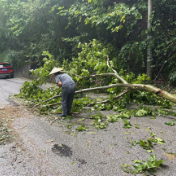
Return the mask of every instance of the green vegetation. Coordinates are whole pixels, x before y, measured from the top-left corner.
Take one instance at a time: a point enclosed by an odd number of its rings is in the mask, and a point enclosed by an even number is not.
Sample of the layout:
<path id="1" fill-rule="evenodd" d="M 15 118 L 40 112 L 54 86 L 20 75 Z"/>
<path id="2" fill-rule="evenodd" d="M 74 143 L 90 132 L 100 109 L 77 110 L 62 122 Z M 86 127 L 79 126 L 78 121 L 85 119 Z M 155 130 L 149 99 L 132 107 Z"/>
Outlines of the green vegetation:
<path id="1" fill-rule="evenodd" d="M 170 126 L 174 126 L 176 124 L 173 122 L 166 122 L 165 124 Z"/>
<path id="2" fill-rule="evenodd" d="M 131 146 L 136 146 L 138 144 L 144 149 L 148 151 L 146 152 L 153 152 L 154 144 L 165 144 L 165 141 L 163 139 L 156 137 L 155 138 L 156 134 L 150 133 L 150 137 L 146 140 L 141 140 L 141 139 L 138 141 L 129 140 L 131 141 L 129 142 L 133 145 Z"/>
<path id="3" fill-rule="evenodd" d="M 143 84 L 148 85 L 148 83 L 165 84 L 163 83 L 174 84 L 176 81 L 176 64 L 175 60 L 176 54 L 175 50 L 176 38 L 175 36 L 176 32 L 176 8 L 175 1 L 159 0 L 153 0 L 153 4 L 154 8 L 151 19 L 152 26 L 151 31 L 147 30 L 147 0 L 120 1 L 102 0 L 54 0 L 50 1 L 38 0 L 4 0 L 0 0 L 0 62 L 6 61 L 11 62 L 15 69 L 19 68 L 25 63 L 35 64 L 38 69 L 31 70 L 32 82 L 24 82 L 18 97 L 24 99 L 27 105 L 41 114 L 58 114 L 62 112 L 61 101 L 61 89 L 55 86 L 45 90 L 41 89 L 41 85 L 46 83 L 49 78 L 49 73 L 53 67 L 63 67 L 72 77 L 76 83 L 77 90 L 106 86 L 127 82 L 131 84 Z M 175 112 L 171 110 L 174 104 L 169 101 L 158 96 L 166 93 L 160 90 L 156 91 L 145 91 L 143 85 L 139 89 L 134 86 L 126 88 L 120 86 L 118 87 L 110 87 L 106 89 L 98 89 L 93 91 L 94 94 L 105 94 L 107 98 L 100 97 L 92 99 L 85 93 L 79 94 L 75 94 L 72 111 L 79 113 L 86 107 L 90 107 L 88 111 L 98 112 L 94 115 L 90 115 L 90 123 L 97 129 L 106 129 L 109 123 L 122 122 L 125 129 L 135 128 L 138 130 L 141 124 L 135 123 L 134 125 L 130 123 L 130 118 L 134 116 L 140 118 L 145 116 L 155 120 L 156 115 L 165 116 L 169 115 L 176 116 Z M 139 173 L 155 171 L 163 162 L 162 160 L 157 160 L 155 155 L 151 155 L 147 161 L 142 161 L 138 160 L 134 161 L 133 169 L 128 165 L 123 165 L 122 168 L 131 173 Z M 138 145 L 147 151 L 152 152 L 155 144 L 165 144 L 164 140 L 151 133 L 150 138 L 130 142 L 133 146 Z M 152 49 L 153 53 L 153 60 L 152 64 L 153 74 L 151 78 L 147 77 L 146 73 L 147 57 L 147 49 L 149 45 Z M 89 127 L 84 124 L 84 120 L 78 120 L 78 126 L 74 127 L 78 131 L 88 131 Z M 67 125 L 67 129 L 72 129 L 76 124 L 72 122 L 74 116 L 68 116 L 62 119 L 71 123 Z M 104 110 L 113 110 L 116 115 L 109 115 L 103 116 L 100 111 Z M 137 105 L 137 109 L 129 110 L 127 106 L 132 103 Z M 175 122 L 167 122 L 166 125 L 174 126 Z M 151 41 L 146 37 L 150 34 L 152 35 Z M 151 131 L 150 127 L 145 131 Z M 0 140 L 4 140 L 2 136 Z M 162 89 L 166 88 L 161 86 Z"/>
<path id="4" fill-rule="evenodd" d="M 82 124 L 82 125 L 76 128 L 76 130 L 81 131 L 86 131 L 90 128 L 87 127 L 86 128 L 84 124 Z"/>
<path id="5" fill-rule="evenodd" d="M 109 48 L 105 53 L 113 60 L 115 69 L 118 70 L 123 69 L 125 74 L 131 71 L 136 74 L 146 73 L 147 48 L 148 44 L 152 47 L 153 53 L 153 61 L 152 65 L 153 71 L 153 78 L 162 78 L 167 79 L 170 83 L 174 83 L 176 79 L 175 47 L 176 38 L 175 35 L 176 6 L 174 1 L 161 0 L 153 0 L 153 9 L 151 20 L 152 26 L 151 30 L 152 38 L 149 44 L 147 37 L 149 32 L 146 27 L 148 5 L 146 0 L 121 1 L 101 0 L 87 0 L 83 1 L 77 0 L 70 0 L 60 1 L 54 0 L 50 1 L 38 0 L 27 0 L 29 1 L 20 0 L 17 2 L 13 0 L 4 0 L 0 2 L 0 51 L 0 61 L 10 61 L 16 69 L 26 62 L 34 63 L 40 66 L 43 64 L 43 51 L 49 51 L 61 64 L 65 60 L 69 62 L 76 58 L 80 57 L 78 45 L 85 44 L 89 47 L 89 42 L 95 39 Z M 90 62 L 95 59 L 90 52 L 89 56 Z M 95 55 L 101 55 L 98 47 Z M 100 62 L 98 66 L 103 69 L 104 64 Z"/>
<path id="6" fill-rule="evenodd" d="M 165 162 L 162 160 L 158 160 L 156 159 L 156 155 L 150 155 L 150 157 L 147 161 L 135 160 L 133 166 L 132 168 L 132 166 L 127 164 L 123 164 L 121 167 L 124 171 L 124 172 L 136 174 L 140 173 L 144 173 L 145 175 L 149 175 L 156 172 L 157 171 L 157 167 L 158 168 Z"/>
<path id="7" fill-rule="evenodd" d="M 124 128 L 131 128 L 132 126 L 130 123 L 130 121 L 126 119 L 123 119 L 124 124 Z"/>
<path id="8" fill-rule="evenodd" d="M 107 127 L 107 123 L 103 121 L 103 117 L 100 112 L 99 114 L 91 116 L 91 117 L 89 118 L 94 119 L 93 123 L 92 123 L 96 129 L 103 129 Z"/>
<path id="9" fill-rule="evenodd" d="M 7 124 L 3 123 L 5 122 L 1 120 L 0 123 L 0 145 L 6 145 L 4 144 L 9 143 L 12 137 L 11 138 L 10 130 L 7 126 Z"/>

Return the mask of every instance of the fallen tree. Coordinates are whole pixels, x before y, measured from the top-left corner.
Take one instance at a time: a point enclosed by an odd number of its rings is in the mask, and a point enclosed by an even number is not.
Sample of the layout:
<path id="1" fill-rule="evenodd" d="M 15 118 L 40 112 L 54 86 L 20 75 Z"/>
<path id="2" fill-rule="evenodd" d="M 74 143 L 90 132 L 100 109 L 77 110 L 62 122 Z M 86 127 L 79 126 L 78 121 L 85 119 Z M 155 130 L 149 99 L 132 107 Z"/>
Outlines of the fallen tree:
<path id="1" fill-rule="evenodd" d="M 176 103 L 176 97 L 175 95 L 170 93 L 166 91 L 156 87 L 152 85 L 140 84 L 127 84 L 117 83 L 119 84 L 114 84 L 106 86 L 97 87 L 84 89 L 76 91 L 75 90 L 75 94 L 77 94 L 85 92 L 89 92 L 98 90 L 102 90 L 117 87 L 124 87 L 129 88 L 129 89 L 119 94 L 118 96 L 114 97 L 114 99 L 120 98 L 122 96 L 126 93 L 130 91 L 131 90 L 143 90 L 148 91 L 152 93 L 153 93 L 158 96 L 166 99 L 172 101 L 170 102 Z M 61 95 L 57 95 L 53 97 L 42 102 L 44 103 L 49 101 L 53 99 L 61 97 Z M 107 100 L 103 102 L 98 102 L 101 103 L 105 103 L 109 101 Z M 90 75 L 93 76 L 101 76 L 99 75 Z M 114 75 L 112 74 L 106 73 L 108 74 L 106 75 Z M 102 74 L 102 76 L 104 76 L 107 74 Z"/>
<path id="2" fill-rule="evenodd" d="M 138 99 L 139 100 L 140 92 L 137 90 L 141 91 L 141 92 L 142 98 L 144 97 L 142 94 L 145 94 L 145 103 L 148 101 L 152 104 L 151 98 L 156 99 L 160 97 L 166 99 L 164 101 L 158 100 L 152 102 L 156 105 L 157 101 L 159 106 L 165 103 L 164 107 L 168 107 L 170 102 L 176 103 L 176 96 L 166 91 L 156 87 L 153 85 L 145 84 L 149 79 L 146 74 L 141 74 L 136 77 L 135 73 L 129 72 L 124 72 L 122 68 L 119 72 L 116 71 L 115 62 L 109 59 L 109 53 L 110 49 L 99 42 L 94 40 L 88 44 L 80 44 L 79 46 L 83 50 L 78 54 L 78 58 L 73 58 L 72 62 L 64 61 L 62 66 L 75 81 L 77 84 L 77 91 L 74 93 L 77 95 L 86 92 L 90 92 L 94 91 L 105 92 L 110 96 L 106 99 L 98 99 L 94 101 L 88 103 L 89 105 L 114 104 L 117 99 L 121 98 L 117 103 L 118 105 L 120 101 L 125 101 L 124 106 L 130 102 L 135 100 L 137 94 L 139 94 Z M 40 85 L 45 84 L 49 77 L 49 73 L 55 65 L 56 67 L 61 67 L 61 64 L 56 61 L 50 53 L 44 52 L 44 55 L 47 55 L 47 58 L 44 58 L 44 66 L 32 71 L 31 71 L 33 76 L 38 79 L 35 79 L 31 82 L 26 82 L 23 86 L 19 95 L 21 97 L 26 99 L 35 107 L 41 105 L 42 108 L 48 107 L 52 107 L 56 105 L 60 106 L 61 98 L 61 89 L 56 86 L 47 90 L 43 90 L 39 88 Z M 90 101 L 88 100 L 78 100 L 81 98 L 77 98 L 74 100 L 76 107 L 78 103 L 80 107 L 83 106 L 83 101 Z M 149 92 L 153 95 L 147 95 L 143 92 Z M 130 98 L 131 93 L 136 95 L 131 97 Z M 164 102 L 167 100 L 169 102 Z M 45 103 L 50 102 L 47 104 Z"/>
<path id="3" fill-rule="evenodd" d="M 127 88 L 122 92 L 113 98 L 113 99 L 117 99 L 119 98 L 131 90 L 141 90 L 148 91 L 152 93 L 153 93 L 158 96 L 166 99 L 174 103 L 176 103 L 176 96 L 166 91 L 156 87 L 152 85 L 142 84 L 130 84 L 120 76 L 119 75 L 116 70 L 112 69 L 114 73 L 106 73 L 91 75 L 87 77 L 89 77 L 113 76 L 120 80 L 122 83 L 107 85 L 108 86 L 103 86 L 91 88 L 84 89 L 76 91 L 75 90 L 75 94 L 83 93 L 85 92 L 89 92 L 93 91 L 100 90 L 108 89 L 118 87 L 123 87 Z M 53 99 L 61 97 L 61 95 L 57 95 L 44 101 L 42 102 L 44 103 L 49 101 Z M 109 69 L 111 67 L 109 63 L 109 58 L 107 55 L 107 65 Z M 98 104 L 101 103 L 105 103 L 109 102 L 109 98 L 108 100 L 100 101 L 102 102 L 97 102 Z M 81 77 L 81 79 L 85 79 L 86 77 Z M 38 104 L 34 106 L 38 106 L 40 104 Z M 53 105 L 52 103 L 51 105 Z M 93 103 L 92 105 L 94 105 Z"/>

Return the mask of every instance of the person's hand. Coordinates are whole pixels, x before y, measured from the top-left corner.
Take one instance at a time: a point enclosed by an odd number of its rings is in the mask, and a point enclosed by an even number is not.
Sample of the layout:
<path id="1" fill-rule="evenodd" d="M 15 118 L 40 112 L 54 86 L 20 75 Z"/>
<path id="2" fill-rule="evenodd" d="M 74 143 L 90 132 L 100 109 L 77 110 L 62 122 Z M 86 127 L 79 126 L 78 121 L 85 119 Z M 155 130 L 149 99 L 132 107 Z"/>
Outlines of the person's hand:
<path id="1" fill-rule="evenodd" d="M 56 84 L 60 87 L 62 87 L 62 83 L 60 82 L 59 82 Z"/>

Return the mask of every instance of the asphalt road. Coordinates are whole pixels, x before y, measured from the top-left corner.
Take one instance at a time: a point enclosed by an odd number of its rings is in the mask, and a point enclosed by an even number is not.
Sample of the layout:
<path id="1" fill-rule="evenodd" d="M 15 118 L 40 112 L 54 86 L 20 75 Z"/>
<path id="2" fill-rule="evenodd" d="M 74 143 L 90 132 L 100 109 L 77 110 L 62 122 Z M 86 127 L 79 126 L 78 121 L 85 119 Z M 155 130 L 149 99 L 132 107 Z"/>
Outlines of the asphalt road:
<path id="1" fill-rule="evenodd" d="M 173 117 L 158 117 L 155 119 L 150 119 L 147 117 L 135 117 L 131 118 L 132 129 L 123 129 L 123 123 L 120 119 L 117 123 L 110 124 L 106 130 L 96 130 L 93 128 L 86 132 L 81 132 L 69 131 L 64 124 L 57 121 L 51 124 L 48 120 L 49 117 L 39 117 L 29 112 L 22 106 L 15 103 L 9 99 L 9 95 L 19 93 L 20 88 L 25 80 L 21 78 L 14 78 L 12 79 L 0 79 L 0 109 L 8 108 L 20 111 L 21 115 L 13 114 L 13 129 L 17 136 L 14 142 L 0 147 L 0 176 L 129 176 L 134 174 L 128 174 L 122 171 L 121 166 L 123 163 L 132 164 L 134 160 L 147 160 L 150 156 L 150 154 L 157 155 L 157 159 L 161 159 L 165 160 L 165 165 L 155 174 L 158 176 L 176 176 L 176 158 L 166 154 L 169 153 L 176 153 L 176 126 L 171 127 L 164 124 L 164 122 L 171 121 Z M 155 145 L 153 153 L 149 153 L 138 145 L 134 146 L 131 145 L 130 140 L 136 140 L 145 139 L 150 136 L 151 131 L 157 136 L 165 140 L 166 144 L 162 145 L 159 144 Z M 83 112 L 75 118 L 87 118 L 87 113 Z M 116 112 L 108 111 L 103 111 L 104 114 L 111 114 Z M 139 129 L 135 128 L 135 123 L 139 124 Z"/>

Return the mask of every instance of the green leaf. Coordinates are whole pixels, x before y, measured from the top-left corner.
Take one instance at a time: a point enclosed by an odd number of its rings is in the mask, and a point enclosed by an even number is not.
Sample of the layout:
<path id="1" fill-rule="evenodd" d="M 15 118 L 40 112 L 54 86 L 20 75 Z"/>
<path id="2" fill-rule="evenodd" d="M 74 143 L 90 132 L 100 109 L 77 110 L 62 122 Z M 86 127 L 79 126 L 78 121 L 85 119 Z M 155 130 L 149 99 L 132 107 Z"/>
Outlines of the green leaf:
<path id="1" fill-rule="evenodd" d="M 171 126 L 175 126 L 175 123 L 173 122 L 167 122 L 164 124 Z"/>

